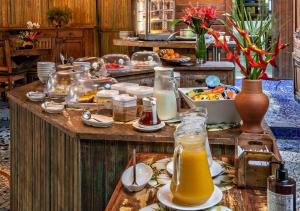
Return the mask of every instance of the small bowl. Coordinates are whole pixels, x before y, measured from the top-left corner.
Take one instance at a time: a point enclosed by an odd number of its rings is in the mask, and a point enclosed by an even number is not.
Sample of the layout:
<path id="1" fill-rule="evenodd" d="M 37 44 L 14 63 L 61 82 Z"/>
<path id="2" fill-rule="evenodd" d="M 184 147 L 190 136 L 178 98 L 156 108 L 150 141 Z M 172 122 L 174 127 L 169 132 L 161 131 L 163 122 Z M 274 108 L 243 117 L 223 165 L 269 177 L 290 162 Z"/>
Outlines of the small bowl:
<path id="1" fill-rule="evenodd" d="M 45 99 L 46 95 L 45 93 L 41 92 L 29 91 L 31 92 L 26 93 L 26 96 L 29 100 L 34 101 L 43 101 Z"/>
<path id="2" fill-rule="evenodd" d="M 127 190 L 131 192 L 137 192 L 143 189 L 151 179 L 153 174 L 153 171 L 151 167 L 143 163 L 138 163 L 136 166 L 136 181 L 138 185 L 133 185 L 133 166 L 130 167 L 123 172 L 121 179 L 122 183 Z"/>

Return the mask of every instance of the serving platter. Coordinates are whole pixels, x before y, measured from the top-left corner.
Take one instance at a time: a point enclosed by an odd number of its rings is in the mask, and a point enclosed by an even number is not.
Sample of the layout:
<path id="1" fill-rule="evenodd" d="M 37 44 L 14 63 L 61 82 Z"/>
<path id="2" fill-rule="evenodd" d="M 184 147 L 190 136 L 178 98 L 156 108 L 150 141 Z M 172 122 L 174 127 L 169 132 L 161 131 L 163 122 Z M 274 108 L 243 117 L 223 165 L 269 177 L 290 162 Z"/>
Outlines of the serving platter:
<path id="1" fill-rule="evenodd" d="M 207 124 L 231 123 L 240 123 L 241 120 L 238 112 L 235 106 L 235 100 L 231 99 L 208 100 L 202 100 L 196 101 L 194 100 L 185 93 L 187 93 L 194 89 L 201 89 L 206 90 L 209 88 L 205 87 L 196 87 L 192 88 L 178 88 L 179 92 L 186 102 L 191 108 L 198 107 L 203 107 L 207 108 L 208 114 Z"/>

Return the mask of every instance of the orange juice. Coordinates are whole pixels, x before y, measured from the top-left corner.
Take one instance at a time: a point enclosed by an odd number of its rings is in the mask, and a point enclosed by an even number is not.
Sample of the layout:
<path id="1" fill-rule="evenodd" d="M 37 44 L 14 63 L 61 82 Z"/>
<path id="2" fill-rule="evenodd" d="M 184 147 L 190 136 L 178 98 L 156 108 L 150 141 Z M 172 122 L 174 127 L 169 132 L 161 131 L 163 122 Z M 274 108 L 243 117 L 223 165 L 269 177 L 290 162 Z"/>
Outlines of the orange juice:
<path id="1" fill-rule="evenodd" d="M 212 179 L 209 168 L 208 161 L 206 154 L 205 147 L 205 143 L 206 137 L 203 135 L 189 135 L 185 136 L 176 138 L 177 147 L 174 154 L 174 173 L 172 178 L 171 187 L 171 191 L 173 194 L 173 199 L 174 203 L 185 205 L 197 205 L 205 203 L 210 197 L 214 191 L 214 187 Z M 180 151 L 178 147 L 181 147 Z"/>

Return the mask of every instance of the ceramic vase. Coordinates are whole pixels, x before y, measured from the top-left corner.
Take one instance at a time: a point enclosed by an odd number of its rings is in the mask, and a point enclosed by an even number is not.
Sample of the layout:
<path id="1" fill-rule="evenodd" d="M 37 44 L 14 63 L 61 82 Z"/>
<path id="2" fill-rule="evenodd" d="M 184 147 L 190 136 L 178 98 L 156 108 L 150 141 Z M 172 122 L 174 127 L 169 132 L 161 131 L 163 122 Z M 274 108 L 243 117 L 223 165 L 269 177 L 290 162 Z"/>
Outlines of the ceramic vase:
<path id="1" fill-rule="evenodd" d="M 252 133 L 262 133 L 265 131 L 262 127 L 262 123 L 264 116 L 268 109 L 269 105 L 269 100 L 268 96 L 263 93 L 262 88 L 262 80 L 254 80 L 242 79 L 242 89 L 240 93 L 236 96 L 235 103 L 237 109 L 239 113 L 242 120 L 242 126 L 241 128 L 243 132 Z"/>

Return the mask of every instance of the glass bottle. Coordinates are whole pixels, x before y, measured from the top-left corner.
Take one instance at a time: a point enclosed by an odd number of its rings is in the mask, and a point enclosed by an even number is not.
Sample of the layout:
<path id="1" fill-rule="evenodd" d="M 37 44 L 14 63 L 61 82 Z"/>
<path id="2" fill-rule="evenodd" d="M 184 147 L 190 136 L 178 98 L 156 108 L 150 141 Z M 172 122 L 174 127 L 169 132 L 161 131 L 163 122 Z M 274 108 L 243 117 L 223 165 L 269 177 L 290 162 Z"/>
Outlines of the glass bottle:
<path id="1" fill-rule="evenodd" d="M 173 195 L 173 200 L 175 204 L 190 205 L 197 205 L 205 203 L 211 196 L 214 190 L 214 186 L 210 172 L 208 159 L 210 159 L 211 155 L 208 156 L 207 147 L 206 117 L 200 115 L 196 112 L 192 112 L 186 114 L 182 119 L 182 123 L 177 128 L 174 134 L 175 141 L 174 162 L 174 172 L 171 183 L 171 191 Z"/>
<path id="2" fill-rule="evenodd" d="M 158 115 L 161 120 L 168 120 L 173 119 L 177 117 L 177 93 L 175 81 L 174 77 L 173 68 L 155 67 L 155 71 L 154 92 L 154 97 L 156 98 L 157 104 L 157 109 Z"/>

